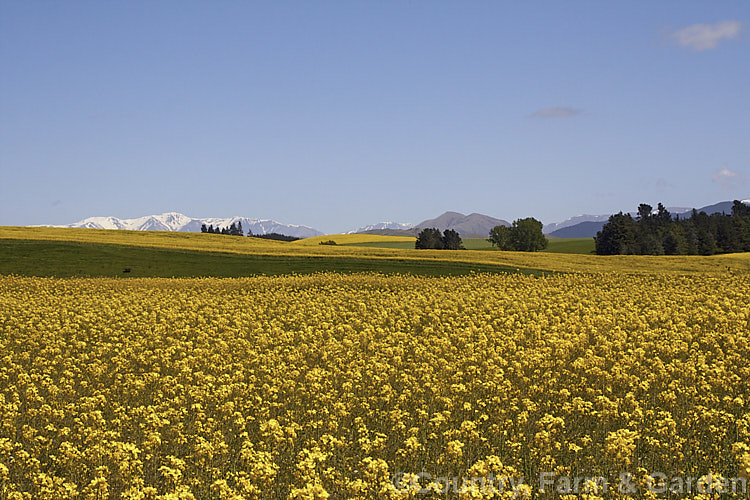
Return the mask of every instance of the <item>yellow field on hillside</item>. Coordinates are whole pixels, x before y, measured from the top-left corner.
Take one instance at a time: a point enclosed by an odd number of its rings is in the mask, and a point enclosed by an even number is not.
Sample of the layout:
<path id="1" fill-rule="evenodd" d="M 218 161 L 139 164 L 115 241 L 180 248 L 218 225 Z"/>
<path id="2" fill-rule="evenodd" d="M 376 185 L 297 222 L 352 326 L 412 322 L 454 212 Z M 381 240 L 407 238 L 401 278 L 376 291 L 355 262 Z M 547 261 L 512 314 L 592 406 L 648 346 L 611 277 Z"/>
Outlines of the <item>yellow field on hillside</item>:
<path id="1" fill-rule="evenodd" d="M 705 256 L 606 256 L 571 254 L 486 251 L 455 251 L 377 248 L 336 245 L 299 244 L 254 238 L 196 233 L 107 230 L 54 228 L 0 227 L 0 239 L 20 239 L 85 242 L 234 253 L 238 254 L 353 257 L 381 259 L 432 260 L 502 265 L 519 268 L 564 272 L 616 272 L 648 274 L 744 273 L 750 272 L 750 253 Z"/>
<path id="2" fill-rule="evenodd" d="M 0 226 L 0 239 L 18 239 L 64 241 L 117 244 L 122 245 L 228 252 L 235 253 L 271 252 L 285 247 L 285 242 L 258 238 L 240 237 L 228 237 L 224 235 L 202 233 L 159 231 L 137 231 L 66 228 Z"/>
<path id="3" fill-rule="evenodd" d="M 333 234 L 301 239 L 293 242 L 296 245 L 319 245 L 320 242 L 335 241 L 337 245 L 357 244 L 364 243 L 399 242 L 409 242 L 414 243 L 417 238 L 406 236 L 392 236 L 368 234 Z"/>
<path id="4" fill-rule="evenodd" d="M 709 496 L 675 495 L 679 498 L 716 498 L 717 487 L 743 498 L 741 481 L 750 471 L 750 275 L 641 276 L 612 273 L 605 275 L 571 274 L 537 278 L 513 274 L 439 278 L 332 274 L 234 279 L 65 279 L 0 277 L 0 498 L 252 499 L 259 498 L 429 498 L 418 493 L 430 490 L 463 498 L 647 498 L 659 478 L 692 478 L 691 488 L 711 488 Z M 632 474 L 632 495 L 619 494 L 620 474 Z M 590 483 L 565 483 L 566 478 L 601 477 Z M 556 485 L 541 491 L 541 474 Z"/>

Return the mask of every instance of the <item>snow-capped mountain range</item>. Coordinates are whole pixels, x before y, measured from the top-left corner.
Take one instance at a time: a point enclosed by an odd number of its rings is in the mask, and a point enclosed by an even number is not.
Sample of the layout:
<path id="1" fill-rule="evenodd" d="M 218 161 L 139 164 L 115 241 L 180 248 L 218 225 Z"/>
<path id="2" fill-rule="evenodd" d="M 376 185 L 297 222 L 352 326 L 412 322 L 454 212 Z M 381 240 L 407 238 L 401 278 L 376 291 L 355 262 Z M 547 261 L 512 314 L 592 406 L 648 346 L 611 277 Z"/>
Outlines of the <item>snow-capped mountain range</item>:
<path id="1" fill-rule="evenodd" d="M 355 230 L 348 231 L 346 234 L 351 234 L 362 233 L 367 231 L 378 230 L 406 230 L 411 229 L 416 226 L 411 223 L 385 222 L 381 222 L 379 223 L 373 224 L 361 227 Z"/>
<path id="2" fill-rule="evenodd" d="M 277 233 L 300 238 L 304 238 L 323 235 L 324 233 L 308 226 L 285 224 L 273 220 L 242 217 L 215 218 L 194 218 L 175 212 L 167 212 L 162 214 L 126 219 L 115 217 L 90 217 L 68 225 L 50 226 L 59 227 L 153 231 L 200 232 L 203 224 L 217 228 L 224 228 L 240 222 L 245 233 L 249 229 L 254 234 L 262 234 Z M 417 230 L 429 227 L 456 229 L 462 236 L 475 237 L 486 234 L 495 225 L 510 225 L 507 221 L 475 213 L 467 216 L 454 212 L 447 212 L 437 218 L 424 221 L 418 224 L 393 222 L 382 222 L 365 226 L 347 232 L 346 234 L 384 231 L 379 234 L 395 234 L 416 235 Z M 608 219 L 609 215 L 595 215 L 583 214 L 559 222 L 544 224 L 544 233 L 559 237 L 587 237 L 595 234 Z M 732 201 L 726 201 L 697 209 L 708 213 L 731 213 Z M 689 216 L 691 209 L 683 207 L 666 207 L 674 215 Z M 567 234 L 550 234 L 566 228 Z M 743 199 L 742 203 L 750 206 L 750 199 Z"/>
<path id="3" fill-rule="evenodd" d="M 75 223 L 58 227 L 135 230 L 144 231 L 165 231 L 200 232 L 202 225 L 224 228 L 241 222 L 244 231 L 251 230 L 253 234 L 260 234 L 277 233 L 302 238 L 317 236 L 325 234 L 315 229 L 307 226 L 283 224 L 273 220 L 242 217 L 216 218 L 192 218 L 176 212 L 168 212 L 162 214 L 145 216 L 137 218 L 125 219 L 114 217 L 90 217 Z"/>

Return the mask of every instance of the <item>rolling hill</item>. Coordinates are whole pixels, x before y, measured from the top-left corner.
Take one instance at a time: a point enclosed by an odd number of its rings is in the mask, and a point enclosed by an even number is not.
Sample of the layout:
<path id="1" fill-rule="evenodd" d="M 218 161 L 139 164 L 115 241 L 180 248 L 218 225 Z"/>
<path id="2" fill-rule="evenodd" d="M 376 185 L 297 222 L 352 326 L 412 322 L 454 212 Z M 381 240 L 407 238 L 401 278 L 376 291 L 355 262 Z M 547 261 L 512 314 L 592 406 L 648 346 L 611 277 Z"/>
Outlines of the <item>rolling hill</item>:
<path id="1" fill-rule="evenodd" d="M 0 274 L 14 274 L 30 276 L 119 276 L 123 277 L 220 276 L 247 276 L 257 274 L 281 274 L 333 270 L 349 272 L 365 271 L 428 274 L 464 274 L 470 272 L 517 272 L 535 274 L 543 272 L 580 272 L 671 273 L 675 274 L 745 272 L 750 271 L 750 253 L 703 256 L 604 256 L 566 253 L 542 252 L 531 253 L 490 250 L 457 251 L 443 250 L 416 250 L 412 248 L 379 248 L 349 245 L 310 245 L 222 235 L 184 232 L 130 231 L 36 227 L 7 227 L 0 227 Z"/>
<path id="2" fill-rule="evenodd" d="M 462 238 L 486 238 L 492 228 L 498 225 L 508 226 L 510 225 L 507 221 L 482 214 L 474 213 L 467 215 L 458 212 L 448 211 L 435 218 L 423 221 L 411 228 L 399 228 L 392 226 L 385 228 L 379 228 L 367 229 L 363 231 L 357 231 L 368 234 L 375 234 L 393 236 L 417 236 L 422 229 L 431 228 L 436 228 L 441 231 L 450 230 L 454 230 L 458 232 Z"/>

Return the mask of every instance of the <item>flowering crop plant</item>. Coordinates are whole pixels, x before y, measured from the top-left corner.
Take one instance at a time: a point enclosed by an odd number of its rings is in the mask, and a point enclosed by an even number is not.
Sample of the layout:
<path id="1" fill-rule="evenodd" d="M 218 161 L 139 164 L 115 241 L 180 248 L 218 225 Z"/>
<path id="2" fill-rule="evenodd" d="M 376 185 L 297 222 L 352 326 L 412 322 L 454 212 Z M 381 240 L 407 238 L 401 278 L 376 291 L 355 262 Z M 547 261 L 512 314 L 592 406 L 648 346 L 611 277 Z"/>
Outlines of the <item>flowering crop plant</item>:
<path id="1" fill-rule="evenodd" d="M 231 279 L 68 279 L 0 276 L 0 499 L 69 498 L 184 499 L 295 498 L 623 498 L 660 497 L 647 490 L 621 491 L 614 485 L 625 471 L 636 485 L 646 484 L 657 470 L 670 477 L 748 478 L 750 465 L 750 277 L 747 273 L 631 274 L 614 272 L 533 277 L 515 274 L 436 278 L 372 274 L 323 274 Z M 604 477 L 611 485 L 568 494 L 539 485 L 540 472 L 549 477 Z M 523 486 L 498 490 L 462 483 L 445 492 L 427 477 L 525 479 Z M 714 488 L 705 493 L 666 494 L 661 497 L 742 497 L 746 494 Z"/>

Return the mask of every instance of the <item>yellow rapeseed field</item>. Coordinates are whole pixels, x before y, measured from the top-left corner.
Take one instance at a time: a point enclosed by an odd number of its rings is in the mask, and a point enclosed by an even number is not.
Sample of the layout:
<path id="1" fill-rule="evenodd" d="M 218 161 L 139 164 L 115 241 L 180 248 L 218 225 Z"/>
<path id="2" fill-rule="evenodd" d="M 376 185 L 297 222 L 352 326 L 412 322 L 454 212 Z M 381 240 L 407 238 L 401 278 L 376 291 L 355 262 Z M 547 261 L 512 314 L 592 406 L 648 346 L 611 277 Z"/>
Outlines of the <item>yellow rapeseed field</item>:
<path id="1" fill-rule="evenodd" d="M 692 478 L 687 492 L 674 498 L 715 498 L 717 489 L 739 485 L 750 473 L 750 274 L 724 271 L 702 274 L 569 274 L 537 278 L 520 275 L 476 275 L 446 278 L 333 274 L 235 279 L 68 279 L 0 277 L 0 498 L 238 499 L 243 498 L 665 498 L 653 489 L 680 478 Z M 570 485 L 562 479 L 582 477 L 594 478 Z"/>

